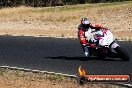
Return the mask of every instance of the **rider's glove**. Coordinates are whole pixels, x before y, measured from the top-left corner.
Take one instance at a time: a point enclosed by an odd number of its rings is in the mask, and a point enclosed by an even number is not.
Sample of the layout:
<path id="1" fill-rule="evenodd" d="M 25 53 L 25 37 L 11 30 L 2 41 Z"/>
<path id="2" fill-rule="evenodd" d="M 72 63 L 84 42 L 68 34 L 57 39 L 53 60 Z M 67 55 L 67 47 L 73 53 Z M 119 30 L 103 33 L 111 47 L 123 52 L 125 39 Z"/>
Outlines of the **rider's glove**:
<path id="1" fill-rule="evenodd" d="M 81 44 L 84 46 L 90 46 L 87 44 Z"/>

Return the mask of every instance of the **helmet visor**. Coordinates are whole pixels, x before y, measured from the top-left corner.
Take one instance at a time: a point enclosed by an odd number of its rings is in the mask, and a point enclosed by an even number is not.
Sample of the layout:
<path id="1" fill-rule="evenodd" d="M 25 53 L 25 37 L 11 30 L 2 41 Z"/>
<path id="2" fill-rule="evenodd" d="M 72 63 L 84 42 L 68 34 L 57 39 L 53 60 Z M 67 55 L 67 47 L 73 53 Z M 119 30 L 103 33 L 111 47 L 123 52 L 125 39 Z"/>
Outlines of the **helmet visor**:
<path id="1" fill-rule="evenodd" d="M 86 25 L 90 23 L 89 20 L 84 20 L 83 23 L 84 24 Z"/>

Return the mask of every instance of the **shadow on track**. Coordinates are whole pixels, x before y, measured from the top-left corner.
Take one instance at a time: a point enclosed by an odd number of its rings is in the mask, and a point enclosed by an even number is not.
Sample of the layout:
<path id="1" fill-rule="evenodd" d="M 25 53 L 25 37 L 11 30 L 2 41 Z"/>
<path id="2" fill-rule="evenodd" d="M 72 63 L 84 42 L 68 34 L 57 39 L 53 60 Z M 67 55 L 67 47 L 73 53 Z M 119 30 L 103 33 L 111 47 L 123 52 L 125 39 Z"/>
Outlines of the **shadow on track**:
<path id="1" fill-rule="evenodd" d="M 96 57 L 88 57 L 90 58 L 82 57 L 76 57 L 78 56 L 74 57 L 70 57 L 64 56 L 50 57 L 51 56 L 47 57 L 44 58 L 48 58 L 53 59 L 58 59 L 71 60 L 77 60 L 84 61 L 93 60 L 97 60 L 110 61 L 123 61 L 121 60 L 117 59 L 119 60 L 113 58 L 109 58 L 103 59 Z"/>

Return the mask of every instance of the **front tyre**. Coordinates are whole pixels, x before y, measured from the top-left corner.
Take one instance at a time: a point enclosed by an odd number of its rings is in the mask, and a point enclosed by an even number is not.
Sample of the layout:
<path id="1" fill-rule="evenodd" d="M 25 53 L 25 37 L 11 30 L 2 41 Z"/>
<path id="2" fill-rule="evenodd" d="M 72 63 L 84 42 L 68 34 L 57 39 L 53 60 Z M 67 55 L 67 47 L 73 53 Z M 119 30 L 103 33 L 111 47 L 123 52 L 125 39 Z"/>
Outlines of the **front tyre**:
<path id="1" fill-rule="evenodd" d="M 129 61 L 129 58 L 128 54 L 120 47 L 118 45 L 115 49 L 115 51 L 116 51 L 118 56 L 124 61 Z"/>

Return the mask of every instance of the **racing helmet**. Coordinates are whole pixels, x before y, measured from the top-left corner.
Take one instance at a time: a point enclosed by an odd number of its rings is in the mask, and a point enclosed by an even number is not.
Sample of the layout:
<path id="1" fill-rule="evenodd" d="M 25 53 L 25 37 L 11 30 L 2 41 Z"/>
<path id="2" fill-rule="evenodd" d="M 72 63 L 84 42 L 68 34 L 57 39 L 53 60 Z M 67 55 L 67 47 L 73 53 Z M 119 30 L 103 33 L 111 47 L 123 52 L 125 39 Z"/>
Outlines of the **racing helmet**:
<path id="1" fill-rule="evenodd" d="M 82 25 L 85 29 L 89 28 L 90 24 L 90 20 L 86 18 L 82 18 L 81 23 Z"/>

